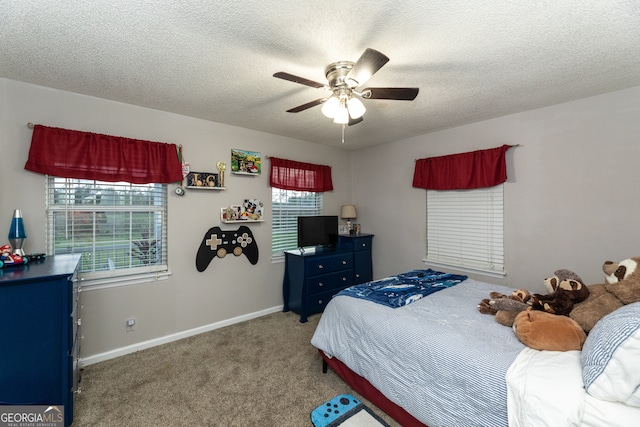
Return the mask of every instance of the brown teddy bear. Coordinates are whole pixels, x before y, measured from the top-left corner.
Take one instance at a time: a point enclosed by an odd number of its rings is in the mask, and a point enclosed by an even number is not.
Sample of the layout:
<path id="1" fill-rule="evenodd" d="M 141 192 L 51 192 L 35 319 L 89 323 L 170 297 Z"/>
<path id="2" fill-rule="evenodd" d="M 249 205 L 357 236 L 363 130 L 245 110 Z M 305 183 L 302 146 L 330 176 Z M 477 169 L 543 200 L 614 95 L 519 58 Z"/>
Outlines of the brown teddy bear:
<path id="1" fill-rule="evenodd" d="M 544 283 L 549 292 L 547 295 L 533 294 L 531 305 L 533 309 L 547 312 L 552 314 L 567 315 L 571 312 L 575 304 L 584 301 L 588 297 L 590 292 L 588 288 L 577 274 L 567 269 L 555 270 L 554 276 L 544 279 Z"/>
<path id="2" fill-rule="evenodd" d="M 590 292 L 589 296 L 583 301 L 576 304 L 568 316 L 577 322 L 583 329 L 588 334 L 600 319 L 608 314 L 625 305 L 640 301 L 640 257 L 634 257 L 618 262 L 606 261 L 603 265 L 606 283 L 586 286 Z"/>
<path id="3" fill-rule="evenodd" d="M 530 309 L 519 313 L 514 320 L 513 329 L 518 339 L 524 344 L 534 349 L 540 350 L 559 351 L 581 350 L 586 339 L 586 334 L 578 323 L 566 316 L 557 315 L 537 310 Z"/>
<path id="4" fill-rule="evenodd" d="M 506 326 L 512 326 L 515 318 L 519 313 L 530 307 L 529 302 L 531 298 L 531 294 L 525 289 L 516 289 L 511 295 L 507 295 L 497 292 L 491 292 L 488 299 L 483 299 L 478 306 L 479 311 L 484 314 L 490 314 L 495 315 L 495 320 L 500 324 Z"/>

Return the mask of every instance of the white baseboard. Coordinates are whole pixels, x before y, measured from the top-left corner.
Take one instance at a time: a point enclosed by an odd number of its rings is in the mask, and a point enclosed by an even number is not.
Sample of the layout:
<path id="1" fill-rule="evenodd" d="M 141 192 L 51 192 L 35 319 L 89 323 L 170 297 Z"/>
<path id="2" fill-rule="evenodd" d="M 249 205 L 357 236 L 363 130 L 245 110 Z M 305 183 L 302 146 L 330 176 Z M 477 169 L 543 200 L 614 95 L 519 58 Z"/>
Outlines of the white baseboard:
<path id="1" fill-rule="evenodd" d="M 142 342 L 128 346 L 119 348 L 102 353 L 86 357 L 82 357 L 80 361 L 80 366 L 83 367 L 149 348 L 179 340 L 185 338 L 214 330 L 220 328 L 278 312 L 283 310 L 283 306 L 278 306 L 256 312 L 243 315 L 188 330 Z"/>

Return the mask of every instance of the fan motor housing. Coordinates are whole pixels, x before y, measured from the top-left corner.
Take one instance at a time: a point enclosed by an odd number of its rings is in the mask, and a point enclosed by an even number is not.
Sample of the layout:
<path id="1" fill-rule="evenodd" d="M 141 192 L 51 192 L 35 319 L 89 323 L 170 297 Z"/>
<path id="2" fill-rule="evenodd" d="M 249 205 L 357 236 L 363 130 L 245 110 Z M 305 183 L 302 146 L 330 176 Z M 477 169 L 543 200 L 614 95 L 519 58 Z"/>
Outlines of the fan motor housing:
<path id="1" fill-rule="evenodd" d="M 325 75 L 331 89 L 334 89 L 343 87 L 354 88 L 357 86 L 357 82 L 353 81 L 347 81 L 346 77 L 354 66 L 356 63 L 349 61 L 339 61 L 328 65 L 325 70 Z"/>

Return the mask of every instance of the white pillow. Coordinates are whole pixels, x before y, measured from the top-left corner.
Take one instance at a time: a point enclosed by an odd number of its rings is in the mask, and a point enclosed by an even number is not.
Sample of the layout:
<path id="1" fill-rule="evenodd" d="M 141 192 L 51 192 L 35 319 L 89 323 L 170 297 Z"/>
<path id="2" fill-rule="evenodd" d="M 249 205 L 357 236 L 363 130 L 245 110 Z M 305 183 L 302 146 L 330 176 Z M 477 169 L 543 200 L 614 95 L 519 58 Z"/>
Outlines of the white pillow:
<path id="1" fill-rule="evenodd" d="M 640 303 L 634 303 L 620 308 L 601 319 L 589 333 L 582 350 L 583 379 L 586 391 L 592 396 L 599 399 L 608 401 L 621 402 L 634 407 L 640 407 Z"/>

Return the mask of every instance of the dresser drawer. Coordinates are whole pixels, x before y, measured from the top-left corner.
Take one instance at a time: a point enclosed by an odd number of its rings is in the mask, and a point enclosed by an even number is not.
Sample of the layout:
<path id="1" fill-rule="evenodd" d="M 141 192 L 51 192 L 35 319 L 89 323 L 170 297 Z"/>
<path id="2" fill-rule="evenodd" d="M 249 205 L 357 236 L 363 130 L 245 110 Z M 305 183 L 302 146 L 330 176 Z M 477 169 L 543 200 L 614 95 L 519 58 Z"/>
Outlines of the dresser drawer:
<path id="1" fill-rule="evenodd" d="M 354 274 L 352 269 L 335 272 L 327 275 L 321 275 L 308 278 L 306 282 L 307 295 L 311 295 L 331 290 L 342 289 L 353 285 Z"/>
<path id="2" fill-rule="evenodd" d="M 307 276 L 315 276 L 315 275 L 331 273 L 333 269 L 333 257 L 329 256 L 323 256 L 321 257 L 315 257 L 305 260 L 306 262 Z"/>
<path id="3" fill-rule="evenodd" d="M 372 244 L 373 235 L 362 235 L 360 236 L 350 235 L 348 236 L 339 236 L 339 246 L 345 249 L 356 252 L 361 251 L 371 250 Z"/>
<path id="4" fill-rule="evenodd" d="M 325 307 L 331 299 L 335 292 L 331 291 L 330 292 L 326 292 L 313 295 L 307 298 L 307 313 L 310 314 L 318 313 L 323 311 Z"/>
<path id="5" fill-rule="evenodd" d="M 336 291 L 353 285 L 353 276 L 354 278 L 353 270 L 350 269 L 339 272 L 334 273 L 333 278 L 333 287 L 335 293 Z"/>
<path id="6" fill-rule="evenodd" d="M 334 287 L 334 274 L 324 274 L 307 278 L 306 284 L 307 290 L 307 294 L 311 295 L 323 292 L 328 291 Z"/>
<path id="7" fill-rule="evenodd" d="M 353 268 L 353 253 L 345 253 L 343 254 L 337 255 L 333 258 L 332 263 L 333 271 L 337 271 L 349 269 Z"/>

